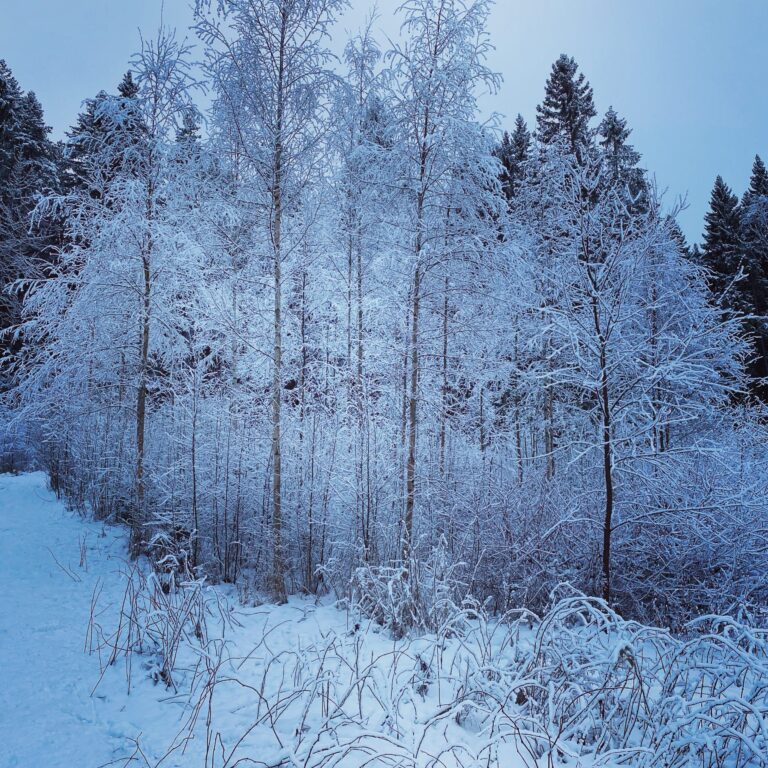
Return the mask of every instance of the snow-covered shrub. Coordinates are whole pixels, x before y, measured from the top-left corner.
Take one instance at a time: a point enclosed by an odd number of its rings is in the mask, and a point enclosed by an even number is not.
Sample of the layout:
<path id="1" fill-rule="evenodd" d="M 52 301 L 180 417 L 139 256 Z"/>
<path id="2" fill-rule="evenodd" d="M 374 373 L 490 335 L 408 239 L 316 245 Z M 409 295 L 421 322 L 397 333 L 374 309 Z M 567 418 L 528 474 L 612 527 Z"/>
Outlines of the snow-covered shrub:
<path id="1" fill-rule="evenodd" d="M 651 689 L 648 694 L 655 703 L 652 721 L 638 723 L 639 742 L 650 748 L 637 762 L 644 768 L 692 768 L 696 766 L 749 768 L 768 765 L 768 631 L 751 628 L 728 617 L 708 616 L 690 623 L 688 629 L 695 634 L 689 640 L 672 642 L 666 653 L 658 658 L 660 689 Z"/>
<path id="2" fill-rule="evenodd" d="M 122 659 L 125 664 L 129 689 L 131 684 L 131 668 L 135 655 L 143 655 L 146 668 L 155 682 L 161 681 L 168 687 L 175 687 L 173 675 L 180 646 L 184 642 L 193 642 L 200 647 L 205 647 L 208 639 L 207 620 L 210 610 L 207 593 L 201 580 L 182 581 L 164 578 L 141 560 L 125 573 L 126 587 L 116 627 L 108 629 L 99 623 L 96 608 L 99 594 L 94 594 L 90 626 L 88 630 L 88 651 L 98 653 L 103 675 L 107 667 Z"/>
<path id="3" fill-rule="evenodd" d="M 179 585 L 194 583 L 193 566 L 191 559 L 191 534 L 181 526 L 177 525 L 170 531 L 160 530 L 151 540 L 148 547 L 155 573 L 166 591 L 171 590 Z"/>
<path id="4" fill-rule="evenodd" d="M 459 575 L 465 564 L 451 562 L 445 539 L 441 540 L 425 560 L 411 559 L 408 566 L 362 566 L 356 569 L 352 583 L 352 603 L 364 615 L 387 629 L 397 638 L 401 638 L 412 629 L 424 631 L 437 631 L 447 622 L 451 622 L 459 612 L 458 607 L 467 595 L 467 586 Z"/>

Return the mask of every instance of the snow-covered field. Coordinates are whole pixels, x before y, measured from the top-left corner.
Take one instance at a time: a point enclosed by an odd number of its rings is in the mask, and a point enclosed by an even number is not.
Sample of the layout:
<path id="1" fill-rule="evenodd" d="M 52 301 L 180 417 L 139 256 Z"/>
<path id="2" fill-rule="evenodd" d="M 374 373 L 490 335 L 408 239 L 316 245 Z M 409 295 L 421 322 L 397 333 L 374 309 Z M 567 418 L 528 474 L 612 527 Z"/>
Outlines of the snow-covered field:
<path id="1" fill-rule="evenodd" d="M 167 592 L 146 568 L 126 560 L 126 540 L 122 529 L 86 521 L 70 512 L 47 490 L 43 474 L 0 477 L 0 768 L 94 768 L 107 765 L 221 768 L 248 765 L 276 768 L 530 768 L 549 766 L 606 766 L 759 768 L 768 765 L 768 667 L 766 634 L 724 619 L 710 620 L 686 641 L 621 619 L 598 602 L 574 595 L 562 597 L 545 617 L 518 614 L 494 621 L 472 606 L 447 611 L 438 632 L 396 641 L 378 626 L 326 600 L 292 599 L 288 605 L 243 608 L 226 589 L 197 585 Z"/>

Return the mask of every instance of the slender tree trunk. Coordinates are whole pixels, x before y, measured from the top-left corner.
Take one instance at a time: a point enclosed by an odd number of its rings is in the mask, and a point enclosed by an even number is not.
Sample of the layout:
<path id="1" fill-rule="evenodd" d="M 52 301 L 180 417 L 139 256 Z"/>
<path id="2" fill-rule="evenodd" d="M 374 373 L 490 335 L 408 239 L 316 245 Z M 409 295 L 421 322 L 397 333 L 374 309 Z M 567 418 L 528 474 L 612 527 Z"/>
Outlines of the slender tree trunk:
<path id="1" fill-rule="evenodd" d="M 365 563 L 370 562 L 372 541 L 371 518 L 370 481 L 369 475 L 370 447 L 367 440 L 366 415 L 363 369 L 364 363 L 364 352 L 363 329 L 364 324 L 363 291 L 362 239 L 359 221 L 356 233 L 356 294 L 357 306 L 356 329 L 356 355 L 357 359 L 356 380 L 356 401 L 360 464 L 359 470 L 362 525 L 363 539 L 363 554 Z"/>
<path id="2" fill-rule="evenodd" d="M 197 492 L 197 435 L 198 397 L 197 364 L 195 361 L 194 365 L 193 386 L 193 395 L 191 447 L 191 470 L 192 492 L 192 501 L 193 523 L 194 527 L 192 543 L 192 565 L 193 569 L 198 563 L 199 559 L 199 533 L 200 529 L 199 520 Z"/>
<path id="3" fill-rule="evenodd" d="M 412 546 L 415 491 L 417 423 L 417 405 L 419 374 L 419 321 L 422 268 L 422 256 L 424 233 L 424 212 L 427 184 L 428 139 L 430 127 L 430 111 L 428 107 L 424 110 L 421 132 L 419 178 L 419 191 L 416 202 L 416 233 L 414 247 L 414 259 L 415 265 L 412 302 L 411 349 L 411 372 L 408 414 L 409 418 L 408 453 L 406 468 L 406 499 L 403 532 L 402 558 L 407 570 Z M 437 37 L 439 38 L 442 7 L 438 14 Z"/>
<path id="4" fill-rule="evenodd" d="M 410 323 L 411 299 L 409 295 L 407 304 L 408 308 L 406 316 L 406 329 L 404 335 L 401 385 L 402 393 L 401 408 L 400 431 L 400 449 L 398 452 L 398 463 L 402 461 L 401 468 L 405 468 L 407 461 L 407 457 L 405 449 L 408 418 L 408 362 L 410 346 L 410 341 L 407 328 Z"/>
<path id="5" fill-rule="evenodd" d="M 281 451 L 282 327 L 282 195 L 283 151 L 282 139 L 283 127 L 285 60 L 287 21 L 287 12 L 284 8 L 281 13 L 278 71 L 276 125 L 276 137 L 274 149 L 274 173 L 272 191 L 272 237 L 274 257 L 274 331 L 272 401 L 272 439 L 271 443 L 272 463 L 272 589 L 276 602 L 286 602 L 286 594 L 282 537 L 282 472 Z"/>
<path id="6" fill-rule="evenodd" d="M 442 342 L 442 372 L 441 405 L 439 444 L 439 471 L 441 479 L 445 480 L 445 464 L 448 397 L 448 324 L 449 304 L 448 293 L 449 281 L 446 274 L 444 287 Z"/>
<path id="7" fill-rule="evenodd" d="M 306 326 L 306 299 L 307 273 L 305 268 L 301 275 L 300 332 L 301 354 L 301 363 L 299 373 L 299 385 L 298 389 L 299 405 L 299 458 L 300 462 L 299 477 L 299 492 L 303 506 L 305 478 L 305 429 L 306 407 L 306 375 L 308 360 Z M 310 491 L 310 502 L 307 506 L 307 523 L 308 533 L 305 558 L 306 556 L 305 577 L 307 590 L 312 591 L 314 580 L 314 564 L 313 560 L 314 544 L 314 524 L 311 501 L 311 488 Z M 314 453 L 314 441 L 311 449 Z"/>
<path id="8" fill-rule="evenodd" d="M 602 378 L 601 383 L 601 391 L 603 422 L 603 461 L 605 496 L 605 508 L 604 512 L 602 568 L 603 572 L 603 599 L 607 602 L 611 601 L 611 545 L 613 522 L 612 524 L 614 496 L 612 466 L 611 421 L 610 416 L 607 377 L 605 366 L 605 354 L 603 349 L 601 353 Z"/>
<path id="9" fill-rule="evenodd" d="M 522 486 L 523 480 L 523 460 L 522 437 L 520 410 L 519 381 L 516 380 L 513 399 L 514 405 L 514 421 L 517 474 L 518 484 Z M 518 369 L 519 363 L 519 332 L 516 328 L 515 334 L 514 351 L 514 361 L 516 369 Z"/>
<path id="10" fill-rule="evenodd" d="M 362 254 L 362 244 L 360 234 L 358 231 L 357 244 L 356 284 L 357 292 L 357 386 L 358 397 L 362 402 L 363 390 L 363 366 L 364 358 L 363 335 L 364 316 L 363 301 L 363 277 Z"/>
<path id="11" fill-rule="evenodd" d="M 408 400 L 408 453 L 406 469 L 406 499 L 404 523 L 402 556 L 403 562 L 407 564 L 411 553 L 413 529 L 415 486 L 417 422 L 417 405 L 419 370 L 419 353 L 418 355 L 421 268 L 418 264 L 415 271 L 412 309 L 410 390 Z"/>
<path id="12" fill-rule="evenodd" d="M 352 345 L 353 333 L 352 329 L 353 297 L 353 289 L 354 241 L 354 236 L 350 225 L 350 231 L 348 236 L 347 255 L 347 350 L 346 361 L 348 374 L 350 379 L 352 378 Z"/>
<path id="13" fill-rule="evenodd" d="M 593 322 L 599 345 L 600 385 L 600 404 L 602 428 L 603 467 L 605 500 L 603 526 L 602 569 L 602 596 L 605 601 L 610 603 L 612 597 L 611 586 L 611 550 L 613 523 L 614 487 L 612 469 L 612 445 L 611 418 L 605 334 L 603 332 L 600 321 L 597 298 L 593 290 L 592 305 Z"/>
<path id="14" fill-rule="evenodd" d="M 657 295 L 656 274 L 654 269 L 651 275 L 651 286 L 650 332 L 651 364 L 652 370 L 658 370 L 658 320 L 656 303 Z M 661 408 L 660 387 L 655 383 L 652 388 L 653 430 L 654 450 L 661 452 L 665 451 L 664 426 L 661 422 Z M 651 257 L 655 259 L 655 253 Z"/>
<path id="15" fill-rule="evenodd" d="M 146 409 L 151 306 L 151 257 L 153 246 L 151 231 L 142 253 L 142 270 L 143 280 L 139 377 L 137 396 L 136 421 L 136 445 L 137 449 L 136 464 L 137 519 L 133 521 L 131 533 L 131 551 L 134 556 L 139 554 L 143 537 L 143 528 L 146 522 L 145 495 L 145 439 Z M 152 189 L 150 185 L 147 202 L 147 215 L 150 225 L 152 220 Z"/>
<path id="16" fill-rule="evenodd" d="M 553 393 L 551 384 L 547 383 L 545 387 L 544 400 L 544 448 L 546 456 L 546 478 L 550 480 L 554 478 L 555 472 L 554 442 L 553 407 Z"/>
<path id="17" fill-rule="evenodd" d="M 487 443 L 485 423 L 484 404 L 484 386 L 479 383 L 479 446 L 481 453 L 483 456 L 483 461 L 485 461 L 484 456 Z"/>

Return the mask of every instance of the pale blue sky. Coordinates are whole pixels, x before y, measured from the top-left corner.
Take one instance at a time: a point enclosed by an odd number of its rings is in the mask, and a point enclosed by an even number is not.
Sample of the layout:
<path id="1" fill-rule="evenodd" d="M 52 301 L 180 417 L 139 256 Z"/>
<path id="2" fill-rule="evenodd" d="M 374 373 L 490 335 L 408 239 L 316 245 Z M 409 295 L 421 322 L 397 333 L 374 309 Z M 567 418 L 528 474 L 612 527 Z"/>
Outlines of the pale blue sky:
<path id="1" fill-rule="evenodd" d="M 712 183 L 718 172 L 740 193 L 745 189 L 755 152 L 768 159 L 768 0 L 497 0 L 489 26 L 496 49 L 489 63 L 505 77 L 500 93 L 481 99 L 482 109 L 506 114 L 503 125 L 510 125 L 518 111 L 532 124 L 550 66 L 562 51 L 574 56 L 594 87 L 597 106 L 601 113 L 611 105 L 630 121 L 635 145 L 672 203 L 675 197 L 688 194 L 689 208 L 679 217 L 689 239 L 698 241 Z M 102 88 L 113 91 L 138 43 L 138 28 L 151 35 L 160 18 L 161 0 L 2 0 L 0 58 L 5 58 L 24 88 L 37 91 L 57 138 L 73 123 L 82 101 Z M 341 20 L 335 44 L 340 50 L 347 29 L 357 29 L 371 6 L 368 0 L 353 0 L 353 7 Z M 184 28 L 191 18 L 188 0 L 165 0 L 165 21 Z M 397 29 L 392 15 L 400 0 L 378 0 L 380 28 L 393 36 Z"/>

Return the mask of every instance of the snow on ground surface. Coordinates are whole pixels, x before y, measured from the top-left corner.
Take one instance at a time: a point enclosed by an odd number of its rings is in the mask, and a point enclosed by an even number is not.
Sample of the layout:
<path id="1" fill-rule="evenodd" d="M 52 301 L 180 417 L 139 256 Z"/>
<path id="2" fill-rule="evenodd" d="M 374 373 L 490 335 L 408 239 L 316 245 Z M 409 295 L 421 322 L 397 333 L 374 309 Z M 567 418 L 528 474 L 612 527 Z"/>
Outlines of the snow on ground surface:
<path id="1" fill-rule="evenodd" d="M 123 594 L 126 579 L 120 574 L 126 560 L 126 540 L 121 528 L 89 522 L 72 513 L 48 490 L 43 472 L 16 476 L 0 475 L 0 764 L 3 768 L 87 768 L 104 764 L 126 754 L 130 739 L 144 732 L 149 740 L 166 741 L 178 718 L 177 708 L 163 703 L 168 694 L 162 687 L 143 687 L 140 695 L 128 696 L 118 681 L 106 681 L 94 691 L 100 672 L 98 660 L 84 651 L 93 591 L 98 587 L 115 600 Z"/>
<path id="2" fill-rule="evenodd" d="M 245 765 L 275 768 L 525 768 L 596 766 L 768 768 L 768 640 L 766 633 L 721 617 L 706 620 L 688 639 L 675 639 L 663 631 L 623 621 L 598 601 L 574 595 L 564 597 L 541 619 L 522 612 L 499 622 L 470 607 L 458 612 L 448 605 L 437 633 L 398 641 L 380 627 L 328 602 L 293 598 L 286 606 L 241 607 L 225 588 L 194 585 L 167 592 L 145 566 L 126 561 L 126 535 L 121 528 L 88 521 L 68 510 L 48 489 L 43 473 L 0 477 L 0 768 L 96 768 L 100 766 L 226 768 Z"/>
<path id="3" fill-rule="evenodd" d="M 99 653 L 86 653 L 93 595 L 97 592 L 98 620 L 108 627 L 116 623 L 132 564 L 128 562 L 126 532 L 120 527 L 88 521 L 68 510 L 48 488 L 45 474 L 0 475 L 0 768 L 89 768 L 109 764 L 122 765 L 127 757 L 135 755 L 132 765 L 153 764 L 167 752 L 189 716 L 188 698 L 152 680 L 151 657 L 131 659 L 132 690 L 129 695 L 123 658 L 107 669 L 102 680 Z M 294 648 L 332 631 L 346 632 L 348 616 L 332 607 L 316 607 L 313 600 L 293 600 L 289 605 L 260 610 L 238 607 L 229 630 L 245 647 L 264 635 L 265 623 L 274 628 L 269 637 L 271 652 Z M 249 702 L 255 700 L 254 692 L 233 690 L 221 726 L 228 748 L 251 725 Z M 183 754 L 168 756 L 162 766 L 205 766 L 205 728 L 199 741 L 190 741 Z M 188 676 L 183 669 L 176 673 L 180 693 Z M 272 747 L 261 744 L 250 755 L 256 759 Z M 180 653 L 180 662 L 189 661 L 189 648 Z M 136 739 L 147 760 L 136 754 Z"/>

